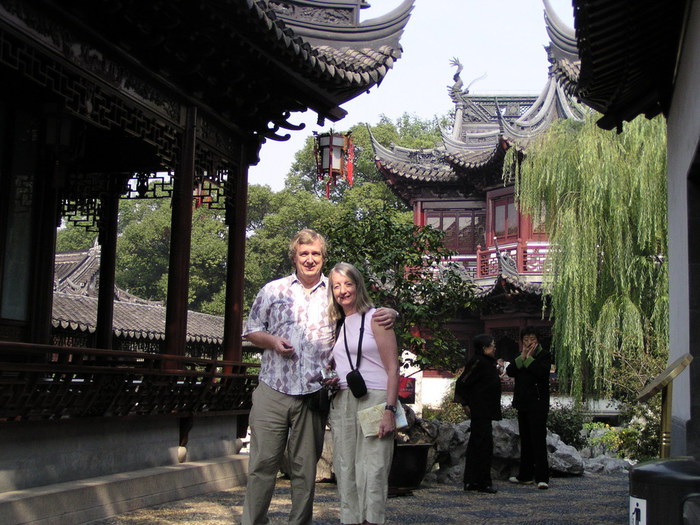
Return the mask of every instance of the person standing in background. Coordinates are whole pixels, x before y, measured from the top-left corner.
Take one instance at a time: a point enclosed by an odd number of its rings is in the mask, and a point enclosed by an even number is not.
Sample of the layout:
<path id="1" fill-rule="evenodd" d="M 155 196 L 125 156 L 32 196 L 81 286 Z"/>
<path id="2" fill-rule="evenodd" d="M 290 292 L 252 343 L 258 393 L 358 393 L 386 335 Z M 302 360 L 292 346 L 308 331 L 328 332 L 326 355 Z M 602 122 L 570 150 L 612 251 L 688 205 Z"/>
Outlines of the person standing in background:
<path id="1" fill-rule="evenodd" d="M 454 402 L 461 403 L 467 417 L 471 418 L 470 435 L 465 458 L 464 483 L 464 491 L 477 491 L 492 494 L 497 492 L 492 483 L 491 470 L 493 451 L 493 439 L 492 420 L 501 420 L 501 381 L 495 357 L 496 345 L 493 336 L 486 334 L 480 334 L 473 339 L 474 354 L 466 363 L 464 371 L 456 381 Z"/>
<path id="2" fill-rule="evenodd" d="M 541 347 L 537 330 L 532 327 L 527 327 L 521 331 L 521 354 L 506 369 L 508 376 L 514 378 L 513 406 L 517 410 L 520 441 L 521 456 L 518 475 L 508 478 L 511 483 L 529 484 L 536 481 L 538 489 L 549 489 L 549 471 L 546 442 L 547 420 L 550 400 L 549 381 L 552 358 L 551 353 Z"/>

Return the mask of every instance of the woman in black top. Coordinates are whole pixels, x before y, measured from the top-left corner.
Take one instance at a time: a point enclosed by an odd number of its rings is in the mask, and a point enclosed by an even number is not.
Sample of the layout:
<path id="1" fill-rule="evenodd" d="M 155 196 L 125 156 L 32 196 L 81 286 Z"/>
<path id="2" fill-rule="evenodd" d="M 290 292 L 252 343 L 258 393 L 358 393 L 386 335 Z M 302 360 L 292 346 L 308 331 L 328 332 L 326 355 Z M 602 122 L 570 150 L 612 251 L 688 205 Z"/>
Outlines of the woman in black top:
<path id="1" fill-rule="evenodd" d="M 474 355 L 467 363 L 464 371 L 457 381 L 455 388 L 455 402 L 461 403 L 467 416 L 471 418 L 470 436 L 465 459 L 464 490 L 473 490 L 492 494 L 498 492 L 492 487 L 491 470 L 493 447 L 492 420 L 501 420 L 501 383 L 495 357 L 496 346 L 493 336 L 486 334 L 480 334 L 473 339 Z"/>
<path id="2" fill-rule="evenodd" d="M 537 330 L 531 327 L 527 327 L 521 331 L 522 350 L 520 354 L 507 368 L 505 373 L 514 378 L 513 406 L 517 409 L 520 440 L 520 462 L 518 474 L 509 478 L 512 483 L 530 484 L 534 481 L 539 489 L 549 489 L 549 479 L 548 453 L 546 443 L 547 429 L 546 427 L 550 401 L 549 378 L 552 359 L 551 353 L 541 347 Z"/>

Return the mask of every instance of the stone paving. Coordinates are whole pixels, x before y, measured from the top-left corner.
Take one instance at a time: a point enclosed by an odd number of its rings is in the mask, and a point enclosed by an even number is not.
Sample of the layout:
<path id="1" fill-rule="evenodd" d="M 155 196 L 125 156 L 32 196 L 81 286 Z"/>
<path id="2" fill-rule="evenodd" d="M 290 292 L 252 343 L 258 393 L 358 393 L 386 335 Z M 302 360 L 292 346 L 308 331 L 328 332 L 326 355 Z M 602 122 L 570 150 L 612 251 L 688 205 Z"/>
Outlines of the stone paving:
<path id="1" fill-rule="evenodd" d="M 628 523 L 628 473 L 588 474 L 578 477 L 552 478 L 549 490 L 539 490 L 531 485 L 514 485 L 504 481 L 495 482 L 498 493 L 494 495 L 461 491 L 462 486 L 424 482 L 421 488 L 406 495 L 391 497 L 388 502 L 387 525 L 418 524 L 523 525 L 622 525 Z M 153 525 L 176 524 L 220 525 L 240 523 L 240 515 L 245 493 L 245 487 L 238 487 L 225 491 L 212 493 L 136 511 L 96 522 L 100 525 Z M 314 525 L 338 525 L 338 501 L 335 484 L 320 482 L 317 486 L 314 510 Z M 279 478 L 269 513 L 270 525 L 285 525 L 290 507 L 290 482 Z"/>

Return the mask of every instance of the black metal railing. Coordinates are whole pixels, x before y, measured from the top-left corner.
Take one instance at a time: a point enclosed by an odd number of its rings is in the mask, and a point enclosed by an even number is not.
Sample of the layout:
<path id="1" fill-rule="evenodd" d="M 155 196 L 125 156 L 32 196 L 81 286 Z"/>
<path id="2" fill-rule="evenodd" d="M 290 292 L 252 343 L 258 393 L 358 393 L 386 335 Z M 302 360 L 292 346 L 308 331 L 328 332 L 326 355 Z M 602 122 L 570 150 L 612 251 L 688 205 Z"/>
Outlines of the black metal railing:
<path id="1" fill-rule="evenodd" d="M 184 356 L 19 343 L 0 341 L 0 420 L 37 420 L 88 417 L 132 416 L 169 414 L 186 416 L 220 414 L 246 414 L 250 411 L 252 390 L 257 386 L 257 364 L 197 358 Z"/>

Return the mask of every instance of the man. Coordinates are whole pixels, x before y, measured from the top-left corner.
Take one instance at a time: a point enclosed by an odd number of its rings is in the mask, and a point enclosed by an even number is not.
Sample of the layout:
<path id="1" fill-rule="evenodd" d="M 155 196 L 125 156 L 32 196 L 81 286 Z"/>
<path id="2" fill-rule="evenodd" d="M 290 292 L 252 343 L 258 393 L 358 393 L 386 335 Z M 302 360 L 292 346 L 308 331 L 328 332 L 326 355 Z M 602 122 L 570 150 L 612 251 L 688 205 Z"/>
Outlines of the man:
<path id="1" fill-rule="evenodd" d="M 521 331 L 522 351 L 506 369 L 508 376 L 514 378 L 513 406 L 517 409 L 521 451 L 521 457 L 518 475 L 508 479 L 513 483 L 530 484 L 535 481 L 539 489 L 547 489 L 549 485 L 549 471 L 546 442 L 546 428 L 550 397 L 549 390 L 549 378 L 552 361 L 552 355 L 540 346 L 536 328 L 527 327 Z"/>
<path id="2" fill-rule="evenodd" d="M 322 453 L 326 414 L 312 410 L 309 403 L 310 395 L 321 388 L 321 371 L 329 365 L 333 347 L 333 330 L 328 321 L 328 282 L 322 271 L 326 256 L 326 245 L 324 237 L 312 230 L 304 229 L 297 233 L 290 243 L 289 255 L 295 272 L 290 276 L 270 282 L 261 289 L 252 305 L 244 332 L 246 339 L 263 350 L 258 385 L 253 394 L 253 405 L 249 420 L 251 435 L 248 482 L 241 525 L 261 525 L 269 523 L 267 513 L 285 449 L 289 459 L 292 505 L 289 518 L 289 525 L 311 525 L 317 461 Z M 392 326 L 397 315 L 396 311 L 383 309 L 375 318 L 381 323 Z"/>

